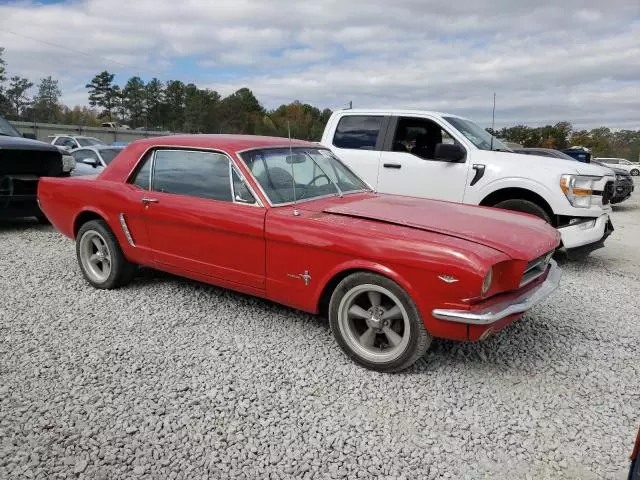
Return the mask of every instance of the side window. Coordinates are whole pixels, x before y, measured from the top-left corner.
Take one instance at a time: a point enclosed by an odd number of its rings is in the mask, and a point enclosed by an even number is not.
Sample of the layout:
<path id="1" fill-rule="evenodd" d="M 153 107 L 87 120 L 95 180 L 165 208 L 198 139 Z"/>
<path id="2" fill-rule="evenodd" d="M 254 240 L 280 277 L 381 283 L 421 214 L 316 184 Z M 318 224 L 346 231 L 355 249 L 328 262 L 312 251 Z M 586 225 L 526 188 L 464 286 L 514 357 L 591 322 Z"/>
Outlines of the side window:
<path id="1" fill-rule="evenodd" d="M 339 148 L 352 149 L 362 149 L 371 150 L 375 148 L 378 138 L 383 120 L 383 116 L 343 116 L 340 120 L 337 126 L 333 141 L 333 145 Z"/>
<path id="2" fill-rule="evenodd" d="M 151 150 L 142 160 L 142 165 L 134 175 L 133 180 L 130 182 L 144 190 L 149 190 L 150 186 L 151 160 L 153 156 L 153 152 Z"/>
<path id="3" fill-rule="evenodd" d="M 246 185 L 240 178 L 234 168 L 232 171 L 233 189 L 235 197 L 234 200 L 239 203 L 252 204 L 257 204 L 255 199 Z"/>
<path id="4" fill-rule="evenodd" d="M 438 144 L 456 144 L 455 139 L 438 124 L 435 122 L 427 119 L 403 117 L 399 118 L 391 150 L 397 152 L 407 152 L 424 159 L 431 160 L 435 160 L 435 151 Z"/>
<path id="5" fill-rule="evenodd" d="M 211 152 L 167 150 L 156 151 L 153 175 L 152 190 L 160 192 L 225 201 L 232 201 L 231 190 L 229 159 L 224 155 Z"/>
<path id="6" fill-rule="evenodd" d="M 80 162 L 86 159 L 90 159 L 96 162 L 98 161 L 98 159 L 97 155 L 94 151 L 86 149 L 82 149 L 76 151 L 72 153 L 72 155 L 76 161 Z"/>

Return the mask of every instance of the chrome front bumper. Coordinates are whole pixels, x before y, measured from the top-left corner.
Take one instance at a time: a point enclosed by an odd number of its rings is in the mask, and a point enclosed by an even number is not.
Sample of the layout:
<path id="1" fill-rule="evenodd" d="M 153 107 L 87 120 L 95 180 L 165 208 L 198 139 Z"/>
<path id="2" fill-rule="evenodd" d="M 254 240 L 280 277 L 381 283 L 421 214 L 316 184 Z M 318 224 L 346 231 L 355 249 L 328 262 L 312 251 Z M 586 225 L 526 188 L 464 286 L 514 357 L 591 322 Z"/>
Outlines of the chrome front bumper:
<path id="1" fill-rule="evenodd" d="M 550 269 L 546 279 L 538 286 L 518 297 L 498 303 L 481 310 L 470 310 L 436 309 L 432 311 L 433 316 L 438 319 L 468 324 L 481 325 L 486 325 L 494 323 L 511 315 L 525 312 L 545 299 L 558 288 L 562 274 L 562 271 L 554 260 L 550 260 Z"/>

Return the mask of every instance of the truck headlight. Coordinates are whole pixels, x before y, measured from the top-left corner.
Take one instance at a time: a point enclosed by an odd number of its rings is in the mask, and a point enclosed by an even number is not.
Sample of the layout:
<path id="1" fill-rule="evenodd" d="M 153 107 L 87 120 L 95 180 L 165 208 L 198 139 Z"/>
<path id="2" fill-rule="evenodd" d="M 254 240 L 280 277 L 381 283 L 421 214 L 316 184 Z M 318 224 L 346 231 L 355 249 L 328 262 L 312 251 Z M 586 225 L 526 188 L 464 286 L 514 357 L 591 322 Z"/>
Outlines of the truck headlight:
<path id="1" fill-rule="evenodd" d="M 481 293 L 481 296 L 484 297 L 491 287 L 493 274 L 493 270 L 491 267 L 488 272 L 486 274 L 483 281 Z"/>
<path id="2" fill-rule="evenodd" d="M 63 153 L 62 159 L 63 171 L 65 172 L 69 172 L 71 171 L 75 168 L 76 164 L 74 157 L 71 155 L 64 155 Z"/>
<path id="3" fill-rule="evenodd" d="M 573 175 L 566 174 L 568 175 L 562 175 L 560 181 L 560 186 L 571 205 L 577 208 L 588 208 L 591 206 L 593 191 L 593 183 L 601 178 L 600 177 Z"/>

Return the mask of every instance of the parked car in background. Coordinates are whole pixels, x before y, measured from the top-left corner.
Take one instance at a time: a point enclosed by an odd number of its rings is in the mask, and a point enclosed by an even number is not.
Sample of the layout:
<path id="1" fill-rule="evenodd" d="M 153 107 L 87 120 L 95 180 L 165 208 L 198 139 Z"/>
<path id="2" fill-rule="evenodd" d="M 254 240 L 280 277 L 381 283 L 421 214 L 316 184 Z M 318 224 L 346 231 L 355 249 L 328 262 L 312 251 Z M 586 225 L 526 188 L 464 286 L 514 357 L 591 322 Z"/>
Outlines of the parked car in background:
<path id="1" fill-rule="evenodd" d="M 561 150 L 561 151 L 574 159 L 579 161 L 583 163 L 591 163 L 592 155 L 591 150 L 585 147 L 579 146 L 574 146 Z"/>
<path id="2" fill-rule="evenodd" d="M 505 327 L 554 291 L 562 273 L 550 256 L 561 242 L 557 230 L 533 216 L 479 207 L 375 193 L 329 150 L 314 143 L 276 138 L 229 135 L 195 135 L 153 138 L 132 143 L 95 179 L 45 179 L 39 187 L 39 203 L 56 228 L 76 241 L 77 258 L 86 280 L 96 288 L 109 289 L 126 284 L 135 274 L 135 265 L 144 265 L 275 301 L 308 312 L 327 315 L 338 345 L 357 363 L 379 371 L 399 371 L 411 365 L 427 351 L 433 337 L 478 341 Z"/>
<path id="3" fill-rule="evenodd" d="M 47 138 L 51 138 L 50 143 L 52 144 L 70 151 L 71 150 L 78 148 L 96 145 L 102 145 L 105 143 L 103 141 L 94 137 L 85 136 L 67 135 L 51 135 Z"/>
<path id="4" fill-rule="evenodd" d="M 614 166 L 629 172 L 630 175 L 635 176 L 640 175 L 640 164 L 632 162 L 623 158 L 598 157 L 593 159 L 596 161 L 607 166 Z"/>
<path id="5" fill-rule="evenodd" d="M 23 137 L 7 120 L 0 116 L 0 219 L 27 217 L 36 217 L 42 223 L 46 223 L 47 219 L 38 206 L 36 194 L 39 180 L 45 176 L 56 176 L 61 177 L 69 175 L 74 166 L 73 158 L 68 154 L 63 155 L 61 151 L 56 147 L 47 143 Z"/>
<path id="6" fill-rule="evenodd" d="M 609 217 L 611 209 L 609 202 L 614 193 L 615 176 L 608 168 L 561 159 L 529 156 L 517 154 L 493 137 L 484 129 L 469 120 L 455 115 L 423 111 L 385 110 L 354 110 L 334 111 L 327 124 L 321 141 L 379 192 L 452 201 L 518 211 L 535 215 L 557 228 L 562 237 L 562 245 L 570 257 L 582 256 L 602 246 L 614 228 Z"/>
<path id="7" fill-rule="evenodd" d="M 538 148 L 522 147 L 520 148 L 513 148 L 512 150 L 517 153 L 529 155 L 548 157 L 558 158 L 566 160 L 575 160 L 575 158 L 570 156 L 563 152 L 558 150 L 546 148 Z"/>
<path id="8" fill-rule="evenodd" d="M 124 147 L 115 146 L 100 145 L 98 146 L 86 147 L 78 149 L 71 152 L 76 162 L 76 166 L 72 173 L 73 176 L 94 175 L 101 173 L 104 168 L 122 151 Z"/>
<path id="9" fill-rule="evenodd" d="M 602 163 L 593 159 L 592 163 L 611 169 L 616 176 L 615 193 L 611 200 L 611 204 L 617 204 L 629 198 L 635 189 L 634 181 L 630 173 L 626 170 L 608 164 Z"/>
<path id="10" fill-rule="evenodd" d="M 131 128 L 127 125 L 123 125 L 116 122 L 105 122 L 100 125 L 104 128 L 119 129 L 124 130 L 128 130 Z"/>

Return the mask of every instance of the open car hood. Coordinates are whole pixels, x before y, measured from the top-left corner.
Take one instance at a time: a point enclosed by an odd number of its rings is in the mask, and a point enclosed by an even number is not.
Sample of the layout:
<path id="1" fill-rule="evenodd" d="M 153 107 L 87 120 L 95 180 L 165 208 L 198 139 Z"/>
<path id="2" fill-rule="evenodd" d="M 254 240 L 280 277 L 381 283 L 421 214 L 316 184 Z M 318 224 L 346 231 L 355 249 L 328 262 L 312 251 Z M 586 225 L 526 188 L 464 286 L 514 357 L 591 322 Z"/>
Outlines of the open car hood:
<path id="1" fill-rule="evenodd" d="M 442 234 L 467 240 L 499 250 L 514 259 L 530 261 L 556 248 L 560 241 L 560 233 L 538 217 L 485 207 L 478 207 L 469 205 L 410 197 L 391 195 L 373 195 L 365 198 L 359 197 L 353 201 L 326 207 L 322 211 L 328 214 L 341 215 L 388 223 Z"/>

